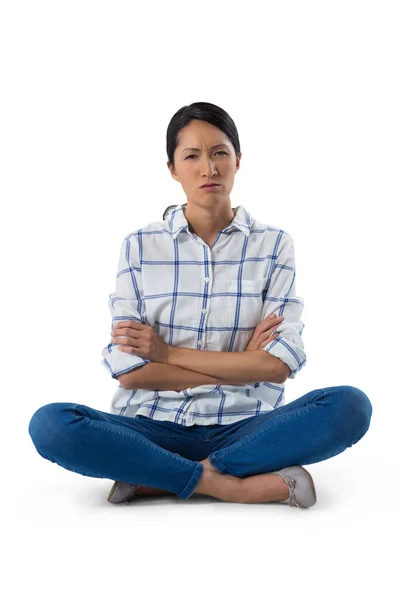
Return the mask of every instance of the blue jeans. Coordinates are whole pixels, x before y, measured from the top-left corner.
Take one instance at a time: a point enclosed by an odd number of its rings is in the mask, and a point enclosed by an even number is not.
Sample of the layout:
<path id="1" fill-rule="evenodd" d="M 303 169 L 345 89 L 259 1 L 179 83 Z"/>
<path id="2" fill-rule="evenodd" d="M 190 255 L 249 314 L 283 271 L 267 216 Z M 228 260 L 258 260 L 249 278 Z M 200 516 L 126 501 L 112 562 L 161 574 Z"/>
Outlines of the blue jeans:
<path id="1" fill-rule="evenodd" d="M 316 389 L 285 405 L 266 413 L 226 425 L 201 425 L 185 426 L 171 422 L 155 420 L 142 416 L 132 418 L 103 412 L 84 405 L 66 402 L 45 404 L 34 413 L 29 424 L 29 433 L 38 453 L 43 457 L 71 471 L 87 476 L 140 484 L 168 490 L 180 498 L 188 498 L 195 492 L 203 473 L 204 465 L 198 462 L 208 457 L 211 464 L 218 472 L 242 478 L 281 469 L 294 464 L 304 465 L 323 461 L 340 453 L 360 440 L 368 430 L 372 413 L 372 405 L 365 393 L 356 387 L 346 385 Z"/>

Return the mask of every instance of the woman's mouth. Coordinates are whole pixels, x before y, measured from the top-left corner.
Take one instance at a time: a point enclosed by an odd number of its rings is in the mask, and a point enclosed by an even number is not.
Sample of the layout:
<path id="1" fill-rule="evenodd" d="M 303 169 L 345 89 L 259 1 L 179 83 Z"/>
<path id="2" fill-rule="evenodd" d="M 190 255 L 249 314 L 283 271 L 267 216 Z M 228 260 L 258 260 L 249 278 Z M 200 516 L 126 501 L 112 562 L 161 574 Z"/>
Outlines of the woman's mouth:
<path id="1" fill-rule="evenodd" d="M 211 190 L 219 188 L 220 186 L 219 184 L 215 184 L 209 185 L 211 184 L 202 185 L 200 189 L 207 190 Z"/>

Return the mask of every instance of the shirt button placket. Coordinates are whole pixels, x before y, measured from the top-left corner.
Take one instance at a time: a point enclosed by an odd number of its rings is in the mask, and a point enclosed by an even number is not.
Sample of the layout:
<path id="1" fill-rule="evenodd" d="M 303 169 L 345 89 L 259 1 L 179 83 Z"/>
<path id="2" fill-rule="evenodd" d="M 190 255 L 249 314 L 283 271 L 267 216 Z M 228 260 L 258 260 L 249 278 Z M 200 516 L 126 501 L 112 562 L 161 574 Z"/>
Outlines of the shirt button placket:
<path id="1" fill-rule="evenodd" d="M 204 344 L 204 342 L 203 340 L 199 340 L 197 343 L 197 345 L 200 349 Z M 209 277 L 205 277 L 204 281 L 207 282 L 211 281 Z M 207 309 L 202 309 L 202 313 L 204 314 L 207 313 Z"/>

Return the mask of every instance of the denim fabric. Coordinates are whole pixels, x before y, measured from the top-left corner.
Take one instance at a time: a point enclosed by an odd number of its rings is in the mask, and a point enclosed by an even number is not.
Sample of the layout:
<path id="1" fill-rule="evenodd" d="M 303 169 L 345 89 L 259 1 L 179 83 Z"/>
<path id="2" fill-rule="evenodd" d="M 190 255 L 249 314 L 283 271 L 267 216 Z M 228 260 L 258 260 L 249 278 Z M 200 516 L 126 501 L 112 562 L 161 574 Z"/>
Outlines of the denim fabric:
<path id="1" fill-rule="evenodd" d="M 360 440 L 369 428 L 373 407 L 365 393 L 356 387 L 346 385 L 316 389 L 287 404 L 265 414 L 252 417 L 227 425 L 194 425 L 190 427 L 140 416 L 134 418 L 110 414 L 79 404 L 62 402 L 46 404 L 34 413 L 29 424 L 29 433 L 38 453 L 43 457 L 71 471 L 87 476 L 147 485 L 169 491 L 181 498 L 189 498 L 195 491 L 203 474 L 204 466 L 198 462 L 208 457 L 211 464 L 218 472 L 242 478 L 281 469 L 294 464 L 307 465 L 325 460 L 340 453 Z"/>

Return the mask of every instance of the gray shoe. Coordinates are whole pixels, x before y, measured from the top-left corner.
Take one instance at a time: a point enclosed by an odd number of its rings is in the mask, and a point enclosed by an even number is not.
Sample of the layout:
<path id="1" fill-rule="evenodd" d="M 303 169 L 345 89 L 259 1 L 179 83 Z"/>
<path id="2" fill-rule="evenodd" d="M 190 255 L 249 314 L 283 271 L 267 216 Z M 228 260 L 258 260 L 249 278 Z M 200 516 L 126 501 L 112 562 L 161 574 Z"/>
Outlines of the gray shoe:
<path id="1" fill-rule="evenodd" d="M 112 487 L 108 496 L 108 501 L 112 503 L 120 503 L 124 502 L 128 505 L 131 500 L 135 497 L 135 493 L 138 488 L 141 487 L 141 484 L 131 484 L 119 481 L 115 481 Z"/>
<path id="2" fill-rule="evenodd" d="M 293 507 L 303 508 L 307 508 L 314 505 L 317 499 L 313 480 L 311 474 L 306 469 L 299 465 L 294 465 L 282 469 L 282 470 L 271 472 L 281 475 L 284 481 L 289 487 L 289 498 L 283 501 Z"/>

